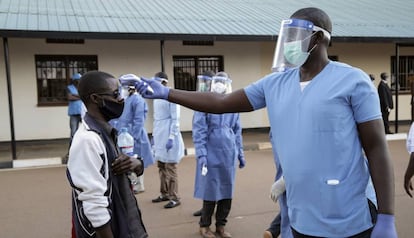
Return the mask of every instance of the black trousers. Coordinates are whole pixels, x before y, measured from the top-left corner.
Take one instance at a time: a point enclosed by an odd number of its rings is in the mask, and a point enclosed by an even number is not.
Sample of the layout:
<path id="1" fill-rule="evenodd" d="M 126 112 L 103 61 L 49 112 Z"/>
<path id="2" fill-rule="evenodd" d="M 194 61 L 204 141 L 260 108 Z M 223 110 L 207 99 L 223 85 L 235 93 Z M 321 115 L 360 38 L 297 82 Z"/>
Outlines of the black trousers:
<path id="1" fill-rule="evenodd" d="M 279 212 L 273 220 L 270 225 L 268 229 L 266 230 L 269 231 L 272 235 L 272 237 L 278 237 L 280 235 L 281 231 L 281 213 Z"/>
<path id="2" fill-rule="evenodd" d="M 221 226 L 225 226 L 227 222 L 227 218 L 231 209 L 231 207 L 232 199 L 222 199 L 224 200 L 214 201 L 208 201 L 204 200 L 203 203 L 202 213 L 200 218 L 200 222 L 199 223 L 200 227 L 208 227 L 211 225 L 212 221 L 212 216 L 214 212 L 214 210 L 217 204 L 216 216 L 215 214 L 216 221 L 215 225 L 217 227 Z"/>
<path id="3" fill-rule="evenodd" d="M 391 133 L 390 132 L 389 121 L 389 114 L 391 114 L 387 111 L 382 111 L 382 116 L 385 132 L 387 134 Z"/>
<path id="4" fill-rule="evenodd" d="M 375 206 L 368 198 L 368 202 L 371 216 L 371 218 L 374 225 L 376 223 L 377 215 L 377 211 Z M 371 236 L 372 228 L 369 229 L 355 235 L 348 237 L 349 238 L 370 238 Z M 322 238 L 324 237 L 320 237 L 305 235 L 298 232 L 291 227 L 292 233 L 294 238 Z"/>

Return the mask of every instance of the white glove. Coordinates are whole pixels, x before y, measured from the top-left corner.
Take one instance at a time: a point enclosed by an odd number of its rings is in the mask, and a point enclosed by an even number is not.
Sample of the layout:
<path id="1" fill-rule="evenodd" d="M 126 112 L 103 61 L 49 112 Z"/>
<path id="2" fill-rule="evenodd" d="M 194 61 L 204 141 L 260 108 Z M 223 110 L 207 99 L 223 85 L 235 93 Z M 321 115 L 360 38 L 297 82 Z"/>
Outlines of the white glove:
<path id="1" fill-rule="evenodd" d="M 272 186 L 271 187 L 270 194 L 270 198 L 276 203 L 280 195 L 284 193 L 286 189 L 285 184 L 285 183 L 283 175 L 281 178 L 274 182 Z"/>

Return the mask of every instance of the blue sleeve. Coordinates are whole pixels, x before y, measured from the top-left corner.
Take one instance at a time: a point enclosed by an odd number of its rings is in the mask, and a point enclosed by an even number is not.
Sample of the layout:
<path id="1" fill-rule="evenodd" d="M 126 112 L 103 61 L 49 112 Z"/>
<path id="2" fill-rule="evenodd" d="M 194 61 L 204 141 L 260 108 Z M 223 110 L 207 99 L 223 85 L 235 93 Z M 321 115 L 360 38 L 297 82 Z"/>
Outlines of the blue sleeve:
<path id="1" fill-rule="evenodd" d="M 132 126 L 133 134 L 134 138 L 139 138 L 141 134 L 141 132 L 144 126 L 145 118 L 145 101 L 142 99 L 141 101 L 138 97 L 134 97 L 133 100 L 134 100 L 132 103 Z"/>
<path id="2" fill-rule="evenodd" d="M 243 149 L 243 148 L 242 129 L 240 121 L 240 116 L 237 112 L 236 117 L 236 122 L 233 128 L 233 130 L 235 134 L 236 138 L 236 142 L 237 150 L 239 156 L 244 154 Z"/>
<path id="3" fill-rule="evenodd" d="M 193 121 L 192 136 L 195 149 L 196 158 L 198 158 L 201 156 L 207 156 L 207 150 L 206 146 L 208 134 L 207 115 L 206 113 L 194 111 Z"/>
<path id="4" fill-rule="evenodd" d="M 244 91 L 248 99 L 254 110 L 257 110 L 265 107 L 266 105 L 264 88 L 265 80 L 267 78 L 264 78 L 260 80 L 252 84 L 251 84 L 244 88 Z"/>
<path id="5" fill-rule="evenodd" d="M 361 123 L 381 118 L 381 114 L 378 94 L 376 89 L 370 80 L 367 74 L 360 70 L 357 70 L 349 76 L 354 80 L 358 80 L 351 94 L 351 104 L 355 119 L 357 123 Z"/>
<path id="6" fill-rule="evenodd" d="M 180 106 L 176 104 L 172 103 L 169 103 L 170 113 L 171 120 L 170 125 L 170 130 L 169 135 L 170 137 L 175 136 L 177 136 L 179 133 L 179 128 L 180 110 Z"/>

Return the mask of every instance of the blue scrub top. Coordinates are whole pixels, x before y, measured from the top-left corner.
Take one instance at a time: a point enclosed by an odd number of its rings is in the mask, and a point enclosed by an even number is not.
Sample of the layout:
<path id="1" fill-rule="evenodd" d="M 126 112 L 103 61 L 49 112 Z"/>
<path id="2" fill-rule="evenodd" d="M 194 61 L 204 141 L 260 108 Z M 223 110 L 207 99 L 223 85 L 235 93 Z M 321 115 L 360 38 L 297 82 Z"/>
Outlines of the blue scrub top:
<path id="1" fill-rule="evenodd" d="M 245 92 L 251 104 L 255 110 L 267 107 L 268 115 L 275 147 L 278 153 L 286 184 L 289 218 L 292 226 L 301 233 L 315 236 L 330 237 L 339 237 L 350 236 L 368 229 L 373 226 L 370 215 L 365 191 L 369 177 L 369 172 L 366 165 L 357 129 L 357 124 L 381 118 L 378 95 L 367 74 L 358 69 L 339 62 L 329 62 L 321 72 L 315 76 L 302 92 L 300 88 L 299 68 L 295 68 L 284 72 L 271 74 L 245 88 Z"/>

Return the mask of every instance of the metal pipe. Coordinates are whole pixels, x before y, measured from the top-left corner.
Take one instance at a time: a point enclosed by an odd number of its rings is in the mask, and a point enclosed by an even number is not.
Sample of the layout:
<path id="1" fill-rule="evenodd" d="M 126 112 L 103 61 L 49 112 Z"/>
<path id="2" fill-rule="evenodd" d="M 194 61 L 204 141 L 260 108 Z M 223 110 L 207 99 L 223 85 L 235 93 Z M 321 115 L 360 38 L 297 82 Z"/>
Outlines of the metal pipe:
<path id="1" fill-rule="evenodd" d="M 161 57 L 160 55 L 161 59 L 161 71 L 164 72 L 165 72 L 164 59 L 164 40 L 161 40 L 160 43 L 160 51 Z"/>
<path id="2" fill-rule="evenodd" d="M 11 135 L 12 158 L 13 160 L 17 159 L 16 152 L 16 144 L 15 135 L 14 120 L 12 94 L 11 82 L 10 75 L 10 68 L 9 55 L 8 38 L 3 37 L 4 57 L 6 73 L 7 87 L 8 92 L 9 110 L 10 125 Z"/>

